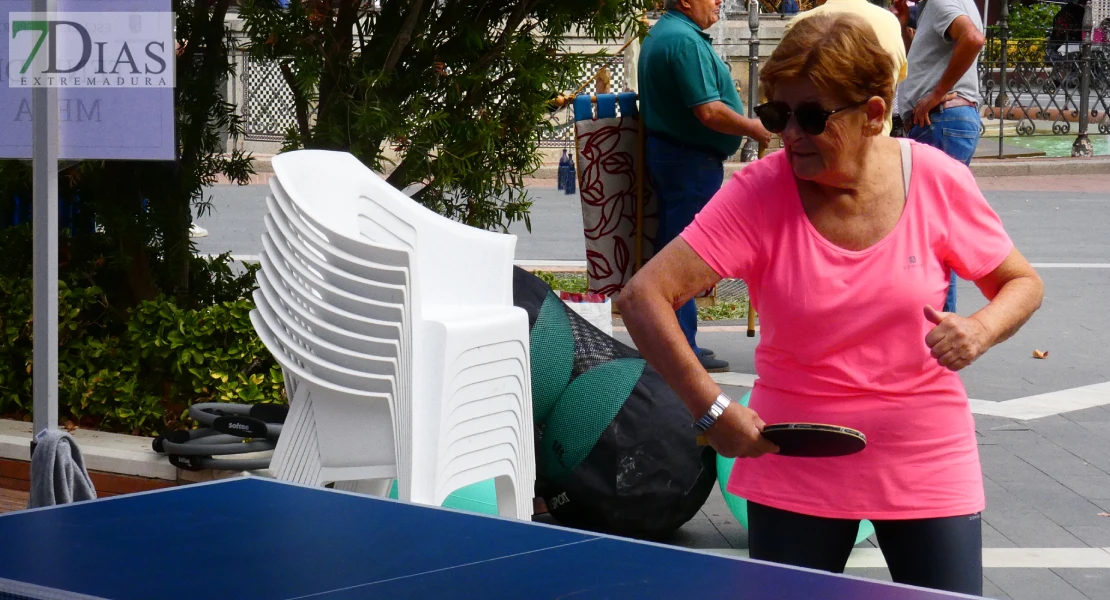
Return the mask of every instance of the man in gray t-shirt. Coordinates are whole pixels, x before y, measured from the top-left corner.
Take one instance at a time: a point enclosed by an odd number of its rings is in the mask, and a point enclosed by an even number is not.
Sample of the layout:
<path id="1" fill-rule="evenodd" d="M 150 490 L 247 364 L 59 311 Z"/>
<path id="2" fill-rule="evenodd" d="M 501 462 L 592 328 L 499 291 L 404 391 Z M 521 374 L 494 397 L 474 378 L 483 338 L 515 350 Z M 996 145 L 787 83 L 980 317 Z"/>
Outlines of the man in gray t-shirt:
<path id="1" fill-rule="evenodd" d="M 985 44 L 982 19 L 973 0 L 925 0 L 917 4 L 917 29 L 908 28 L 909 11 L 905 0 L 894 0 L 893 9 L 901 24 L 903 39 L 907 49 L 907 77 L 898 88 L 898 110 L 909 138 L 939 148 L 954 159 L 969 165 L 979 141 L 981 125 L 978 104 L 980 100 L 977 63 L 979 52 Z M 943 311 L 954 312 L 957 298 L 954 272 Z"/>
<path id="2" fill-rule="evenodd" d="M 945 145 L 938 138 L 934 144 L 930 138 L 945 135 L 947 127 L 936 127 L 949 120 L 942 115 L 951 111 L 976 122 L 975 131 L 977 138 L 979 129 L 977 105 L 980 99 L 977 66 L 978 55 L 985 42 L 982 19 L 973 0 L 928 0 L 918 4 L 917 30 L 907 27 L 909 12 L 905 0 L 895 0 L 893 8 L 903 26 L 903 37 L 907 50 L 907 76 L 898 89 L 899 104 L 897 108 L 911 137 L 946 150 Z M 955 158 L 968 164 L 974 151 L 974 143 L 968 152 L 948 152 Z M 912 135 L 916 128 L 918 135 Z"/>
<path id="3" fill-rule="evenodd" d="M 944 140 L 951 129 L 946 124 L 949 110 L 961 121 L 975 121 L 976 139 L 979 131 L 979 74 L 977 66 L 980 51 L 986 42 L 978 9 L 972 0 L 927 0 L 918 4 L 917 29 L 908 29 L 909 13 L 905 0 L 895 0 L 894 11 L 902 25 L 902 41 L 906 42 L 906 59 L 908 63 L 906 79 L 898 88 L 898 109 L 910 137 L 944 150 L 961 162 L 969 163 L 976 145 L 950 153 Z M 968 126 L 960 126 L 954 133 L 964 133 Z"/>

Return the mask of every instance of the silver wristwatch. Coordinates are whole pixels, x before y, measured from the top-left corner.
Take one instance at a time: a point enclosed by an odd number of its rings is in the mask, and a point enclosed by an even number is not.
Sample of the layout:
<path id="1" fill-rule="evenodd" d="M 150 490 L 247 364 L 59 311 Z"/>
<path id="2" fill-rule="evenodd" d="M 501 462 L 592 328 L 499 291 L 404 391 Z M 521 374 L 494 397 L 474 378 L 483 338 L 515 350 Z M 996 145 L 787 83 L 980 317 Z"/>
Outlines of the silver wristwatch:
<path id="1" fill-rule="evenodd" d="M 695 422 L 695 427 L 699 432 L 703 433 L 715 424 L 718 419 L 733 401 L 725 394 L 721 393 L 710 407 L 705 415 Z"/>

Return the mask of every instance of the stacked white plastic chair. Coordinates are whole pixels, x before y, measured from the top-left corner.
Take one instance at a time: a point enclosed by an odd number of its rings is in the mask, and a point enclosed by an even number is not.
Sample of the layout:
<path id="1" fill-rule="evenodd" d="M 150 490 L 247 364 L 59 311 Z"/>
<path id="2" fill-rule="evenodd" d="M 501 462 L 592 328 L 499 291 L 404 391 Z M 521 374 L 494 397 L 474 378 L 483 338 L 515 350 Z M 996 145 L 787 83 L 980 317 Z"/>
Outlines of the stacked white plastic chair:
<path id="1" fill-rule="evenodd" d="M 400 499 L 439 506 L 455 489 L 494 478 L 500 515 L 529 520 L 535 475 L 527 314 L 512 304 L 512 270 L 516 236 L 491 233 L 459 224 L 429 211 L 388 184 L 348 153 L 300 150 L 275 157 L 256 298 L 257 308 L 250 316 L 261 338 L 284 369 L 291 410 L 269 469 L 277 478 L 315 485 L 336 482 L 338 487 L 382 494 L 396 477 Z"/>

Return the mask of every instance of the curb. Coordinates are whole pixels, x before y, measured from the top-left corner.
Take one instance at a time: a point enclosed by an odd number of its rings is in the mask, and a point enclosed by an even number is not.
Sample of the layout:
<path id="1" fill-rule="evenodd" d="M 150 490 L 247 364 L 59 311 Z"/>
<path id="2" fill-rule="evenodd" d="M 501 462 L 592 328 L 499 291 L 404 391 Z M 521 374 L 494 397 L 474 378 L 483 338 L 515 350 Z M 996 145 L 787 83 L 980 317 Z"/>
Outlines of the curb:
<path id="1" fill-rule="evenodd" d="M 983 157 L 974 159 L 970 166 L 972 173 L 977 177 L 1046 176 L 1075 175 L 1101 175 L 1110 174 L 1110 157 L 1082 158 L 1025 158 L 1003 159 Z M 558 166 L 544 165 L 529 177 L 541 180 L 556 180 L 558 175 Z M 726 178 L 745 167 L 746 163 L 727 162 L 724 166 Z"/>
<path id="2" fill-rule="evenodd" d="M 239 472 L 225 471 L 187 471 L 178 469 L 171 464 L 166 456 L 154 452 L 151 445 L 153 438 L 80 429 L 71 433 L 79 445 L 88 470 L 124 476 L 178 483 L 190 483 L 238 476 Z M 30 462 L 30 444 L 32 437 L 32 424 L 27 422 L 4 419 L 0 421 L 0 459 L 24 462 Z"/>
<path id="3" fill-rule="evenodd" d="M 973 160 L 970 168 L 975 177 L 1046 176 L 1077 175 L 1101 175 L 1110 174 L 1110 158 L 1104 157 L 1094 158 L 1053 158 L 1019 159 L 978 158 Z"/>
<path id="4" fill-rule="evenodd" d="M 252 163 L 256 174 L 273 174 L 272 162 L 273 155 L 252 155 Z"/>
<path id="5" fill-rule="evenodd" d="M 1022 158 L 1002 159 L 986 157 L 976 157 L 970 166 L 972 173 L 977 177 L 1038 176 L 1083 175 L 1095 175 L 1110 174 L 1110 157 L 1080 158 Z M 261 175 L 273 173 L 271 161 L 273 155 L 254 155 L 254 165 L 255 173 Z M 553 180 L 558 179 L 558 166 L 545 164 L 528 177 L 532 179 Z M 726 178 L 745 167 L 746 163 L 728 162 L 724 165 Z"/>

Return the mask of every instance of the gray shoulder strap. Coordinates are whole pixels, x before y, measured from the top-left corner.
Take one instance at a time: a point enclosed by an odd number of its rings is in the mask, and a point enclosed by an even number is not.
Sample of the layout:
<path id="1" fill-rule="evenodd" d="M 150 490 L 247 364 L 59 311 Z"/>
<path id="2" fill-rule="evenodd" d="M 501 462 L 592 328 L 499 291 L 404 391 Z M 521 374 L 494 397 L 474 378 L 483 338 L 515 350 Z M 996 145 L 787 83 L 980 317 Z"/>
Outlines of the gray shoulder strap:
<path id="1" fill-rule="evenodd" d="M 897 138 L 901 148 L 901 158 L 904 187 L 904 192 L 908 200 L 912 170 L 912 148 L 908 139 L 902 138 Z"/>

